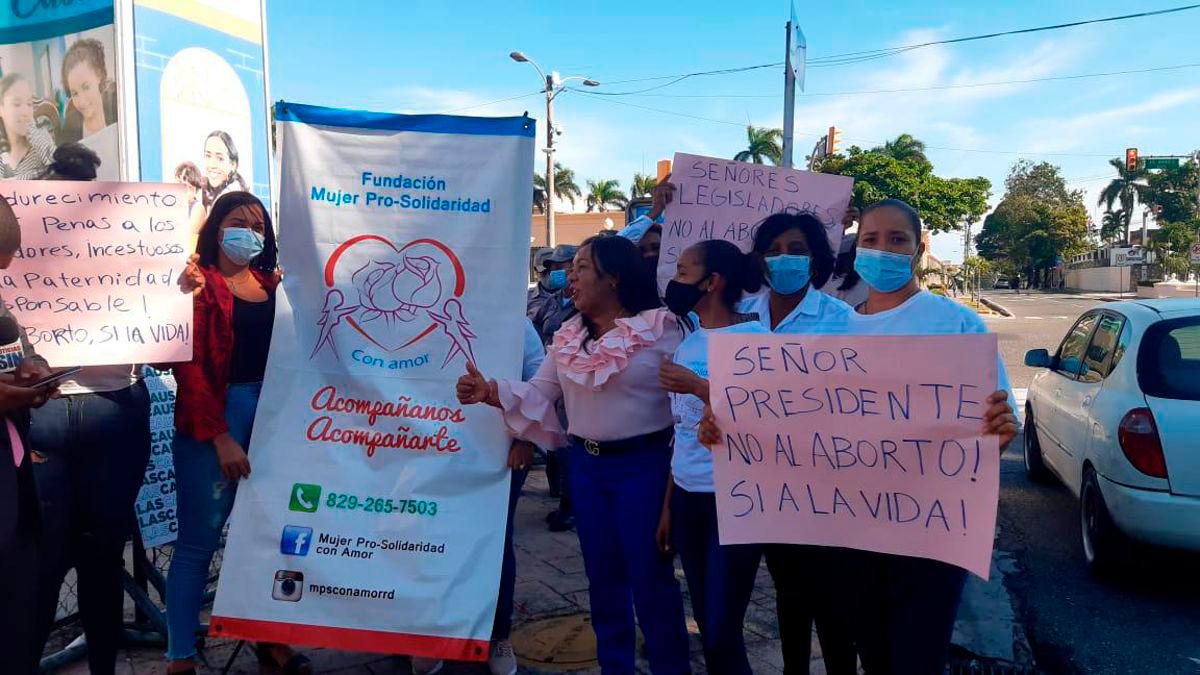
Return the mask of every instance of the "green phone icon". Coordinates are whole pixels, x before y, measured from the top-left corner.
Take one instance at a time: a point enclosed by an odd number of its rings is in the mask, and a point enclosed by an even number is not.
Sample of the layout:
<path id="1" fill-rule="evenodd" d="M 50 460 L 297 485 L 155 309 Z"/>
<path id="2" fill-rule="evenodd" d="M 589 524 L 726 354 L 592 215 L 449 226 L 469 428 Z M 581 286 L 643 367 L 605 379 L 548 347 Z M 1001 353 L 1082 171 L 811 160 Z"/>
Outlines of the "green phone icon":
<path id="1" fill-rule="evenodd" d="M 315 512 L 319 506 L 319 502 L 322 491 L 322 487 L 319 485 L 297 483 L 293 485 L 290 497 L 289 506 L 289 510 L 310 513 Z"/>

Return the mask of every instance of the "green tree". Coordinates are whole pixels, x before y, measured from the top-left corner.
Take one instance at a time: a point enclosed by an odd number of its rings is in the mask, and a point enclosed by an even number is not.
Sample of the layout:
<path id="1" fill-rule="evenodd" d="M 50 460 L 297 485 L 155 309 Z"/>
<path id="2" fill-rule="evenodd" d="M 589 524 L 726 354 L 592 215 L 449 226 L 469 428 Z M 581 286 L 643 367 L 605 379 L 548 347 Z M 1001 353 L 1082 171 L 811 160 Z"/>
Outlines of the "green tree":
<path id="1" fill-rule="evenodd" d="M 588 194 L 586 198 L 587 211 L 606 211 L 610 205 L 617 208 L 623 208 L 628 204 L 628 200 L 620 188 L 619 181 L 610 179 L 595 181 L 587 180 Z"/>
<path id="2" fill-rule="evenodd" d="M 987 210 L 991 187 L 990 181 L 984 177 L 968 178 L 944 178 L 934 175 L 932 164 L 911 159 L 903 161 L 877 150 L 865 151 L 856 146 L 851 146 L 845 155 L 835 155 L 824 158 L 817 167 L 820 172 L 850 176 L 855 178 L 853 204 L 860 208 L 885 198 L 902 199 L 917 209 L 928 229 L 934 232 L 943 232 L 961 229 L 965 221 L 978 221 Z"/>
<path id="3" fill-rule="evenodd" d="M 657 184 L 657 179 L 653 176 L 636 172 L 631 183 L 630 194 L 630 199 L 636 199 L 642 197 L 650 197 L 654 188 Z"/>
<path id="4" fill-rule="evenodd" d="M 1105 212 L 1102 217 L 1100 232 L 1100 236 L 1101 242 L 1106 244 L 1114 242 L 1117 238 L 1125 229 L 1127 221 L 1126 215 L 1123 210 L 1118 208 L 1117 210 L 1110 210 Z"/>
<path id="5" fill-rule="evenodd" d="M 896 139 L 887 141 L 884 145 L 873 148 L 872 152 L 886 155 L 903 162 L 912 162 L 920 164 L 930 164 L 925 152 L 927 147 L 924 142 L 907 133 L 902 133 Z"/>
<path id="6" fill-rule="evenodd" d="M 978 255 L 1002 266 L 1018 270 L 1031 280 L 1044 279 L 1046 272 L 1057 264 L 1058 259 L 1086 251 L 1087 213 L 1083 203 L 1083 192 L 1068 190 L 1059 167 L 1045 162 L 1035 163 L 1022 159 L 1014 165 L 1006 181 L 1006 193 L 994 211 L 987 217 L 977 242 Z"/>
<path id="7" fill-rule="evenodd" d="M 1145 203 L 1152 204 L 1162 209 L 1157 216 L 1157 221 L 1182 222 L 1189 221 L 1200 215 L 1197 209 L 1197 193 L 1200 180 L 1200 168 L 1194 160 L 1190 160 L 1177 168 L 1151 172 L 1146 177 L 1147 184 L 1143 192 Z"/>
<path id="8" fill-rule="evenodd" d="M 734 156 L 734 160 L 762 164 L 768 161 L 772 164 L 779 165 L 782 160 L 782 130 L 748 125 L 747 130 L 747 148 L 739 152 Z"/>
<path id="9" fill-rule="evenodd" d="M 1113 210 L 1114 204 L 1119 204 L 1124 217 L 1124 241 L 1129 242 L 1129 229 L 1133 214 L 1135 201 L 1145 204 L 1147 195 L 1146 170 L 1140 167 L 1130 170 L 1126 168 L 1125 160 L 1118 158 L 1109 159 L 1110 164 L 1117 172 L 1117 177 L 1104 187 L 1099 196 L 1098 205 L 1103 206 L 1109 211 Z"/>
<path id="10" fill-rule="evenodd" d="M 581 190 L 575 180 L 575 175 L 573 170 L 564 167 L 557 161 L 554 166 L 555 195 L 557 199 L 571 202 L 573 206 L 582 196 Z M 535 204 L 543 212 L 545 207 L 544 197 L 546 186 L 545 176 L 535 172 L 533 179 L 535 190 Z M 540 191 L 543 196 L 539 205 L 536 191 Z"/>

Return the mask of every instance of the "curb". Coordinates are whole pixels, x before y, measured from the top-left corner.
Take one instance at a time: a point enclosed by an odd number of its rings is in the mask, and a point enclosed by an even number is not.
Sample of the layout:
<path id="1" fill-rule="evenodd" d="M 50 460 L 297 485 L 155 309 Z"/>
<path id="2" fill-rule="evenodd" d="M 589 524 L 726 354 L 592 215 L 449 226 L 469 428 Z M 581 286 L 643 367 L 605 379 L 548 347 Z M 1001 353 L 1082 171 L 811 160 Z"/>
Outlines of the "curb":
<path id="1" fill-rule="evenodd" d="M 1005 307 L 981 295 L 979 299 L 982 304 L 1005 317 L 1009 318 L 1013 318 L 1013 313 Z"/>

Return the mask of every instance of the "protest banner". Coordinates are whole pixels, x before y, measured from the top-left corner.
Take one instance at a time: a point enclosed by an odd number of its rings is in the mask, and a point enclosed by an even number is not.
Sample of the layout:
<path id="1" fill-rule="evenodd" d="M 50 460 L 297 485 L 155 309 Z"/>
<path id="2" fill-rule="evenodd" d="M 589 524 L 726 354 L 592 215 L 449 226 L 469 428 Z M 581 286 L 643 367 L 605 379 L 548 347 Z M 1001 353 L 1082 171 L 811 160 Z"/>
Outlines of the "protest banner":
<path id="1" fill-rule="evenodd" d="M 0 194 L 11 204 L 21 226 L 22 243 L 9 268 L 0 273 L 0 292 L 27 331 L 32 346 L 55 367 L 187 361 L 192 357 L 192 296 L 181 292 L 176 282 L 188 259 L 187 211 L 183 185 L 139 183 L 11 180 L 0 182 Z"/>
<path id="2" fill-rule="evenodd" d="M 886 337 L 880 336 L 776 335 L 722 333 L 710 336 L 711 403 L 725 442 L 714 450 L 714 473 L 721 544 L 786 543 L 843 547 L 941 560 L 988 578 L 998 500 L 999 452 L 997 436 L 981 436 L 986 397 L 997 388 L 996 336 L 988 334 Z"/>
<path id="3" fill-rule="evenodd" d="M 459 406 L 454 387 L 468 360 L 497 377 L 519 377 L 522 353 L 534 130 L 532 119 L 377 114 L 280 103 L 275 110 L 282 147 L 280 219 L 288 235 L 281 239 L 281 264 L 287 271 L 279 294 L 270 355 L 249 451 L 252 472 L 237 494 L 211 626 L 214 635 L 287 643 L 466 660 L 486 660 L 496 606 L 510 482 L 506 461 L 509 442 L 496 409 Z"/>
<path id="4" fill-rule="evenodd" d="M 175 434 L 174 421 L 176 383 L 172 373 L 158 371 L 146 365 L 142 374 L 150 395 L 151 404 L 150 419 L 151 447 L 150 459 L 144 473 L 144 480 L 135 504 L 139 528 L 143 543 L 146 548 L 158 547 L 172 542 L 177 538 L 178 524 L 176 512 L 176 486 L 173 457 L 173 443 Z"/>
<path id="5" fill-rule="evenodd" d="M 700 241 L 711 239 L 723 239 L 738 245 L 743 252 L 750 250 L 758 223 L 772 214 L 788 210 L 811 212 L 824 223 L 828 239 L 836 255 L 842 236 L 842 219 L 851 198 L 853 178 L 681 153 L 675 153 L 670 180 L 678 189 L 665 211 L 658 274 L 660 289 L 673 277 L 679 255 L 688 247 Z"/>

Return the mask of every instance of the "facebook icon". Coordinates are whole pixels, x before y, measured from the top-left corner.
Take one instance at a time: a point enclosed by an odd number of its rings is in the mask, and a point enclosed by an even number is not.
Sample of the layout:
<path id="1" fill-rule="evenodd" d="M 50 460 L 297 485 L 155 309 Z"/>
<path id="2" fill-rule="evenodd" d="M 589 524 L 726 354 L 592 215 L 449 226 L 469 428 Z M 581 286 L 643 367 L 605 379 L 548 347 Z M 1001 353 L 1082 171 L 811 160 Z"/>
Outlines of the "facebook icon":
<path id="1" fill-rule="evenodd" d="M 283 528 L 280 546 L 280 552 L 285 555 L 306 556 L 308 552 L 309 547 L 312 537 L 313 528 L 293 525 L 288 525 Z"/>

